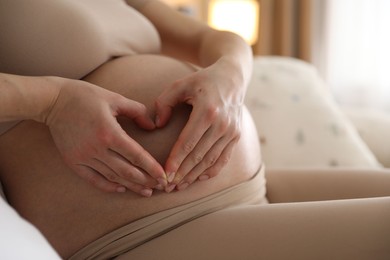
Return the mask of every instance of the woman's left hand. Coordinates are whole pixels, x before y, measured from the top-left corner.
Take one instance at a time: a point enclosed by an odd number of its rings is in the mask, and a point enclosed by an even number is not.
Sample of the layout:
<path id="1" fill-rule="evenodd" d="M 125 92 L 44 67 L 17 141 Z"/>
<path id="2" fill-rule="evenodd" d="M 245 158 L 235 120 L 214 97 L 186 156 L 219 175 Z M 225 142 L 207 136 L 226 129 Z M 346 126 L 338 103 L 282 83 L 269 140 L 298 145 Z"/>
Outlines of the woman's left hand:
<path id="1" fill-rule="evenodd" d="M 190 184 L 197 180 L 206 180 L 217 175 L 230 158 L 234 146 L 240 136 L 240 128 L 243 100 L 245 91 L 241 78 L 236 76 L 237 72 L 221 60 L 211 66 L 196 72 L 175 82 L 164 91 L 156 100 L 156 127 L 163 127 L 169 120 L 173 107 L 180 103 L 190 104 L 193 108 L 188 121 L 174 145 L 166 162 L 165 168 L 171 188 L 175 185 L 179 190 L 184 189 Z"/>

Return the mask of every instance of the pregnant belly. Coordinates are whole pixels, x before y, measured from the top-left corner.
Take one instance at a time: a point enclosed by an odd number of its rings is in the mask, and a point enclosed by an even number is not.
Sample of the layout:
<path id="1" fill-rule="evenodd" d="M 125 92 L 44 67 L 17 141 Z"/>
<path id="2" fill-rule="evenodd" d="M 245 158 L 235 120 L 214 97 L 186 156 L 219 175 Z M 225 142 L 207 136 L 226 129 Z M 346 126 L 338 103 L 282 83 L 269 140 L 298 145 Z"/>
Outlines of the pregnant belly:
<path id="1" fill-rule="evenodd" d="M 168 194 L 156 191 L 151 198 L 145 198 L 130 192 L 122 193 L 104 193 L 82 180 L 63 165 L 50 139 L 50 135 L 45 127 L 33 122 L 23 122 L 0 138 L 0 175 L 8 199 L 21 215 L 36 225 L 57 250 L 63 255 L 69 256 L 82 247 L 105 234 L 123 226 L 135 220 L 154 213 L 191 202 L 250 179 L 256 172 L 260 165 L 260 157 L 257 150 L 259 148 L 253 146 L 254 131 L 250 122 L 243 123 L 245 132 L 237 145 L 230 161 L 218 176 L 207 181 L 194 183 L 185 190 Z M 138 137 L 148 137 L 149 141 L 156 138 L 152 135 L 162 136 L 169 140 L 167 133 L 157 131 L 149 133 L 140 131 Z M 245 112 L 245 121 L 249 119 L 249 114 Z"/>
<path id="2" fill-rule="evenodd" d="M 65 166 L 51 138 L 50 133 L 45 126 L 29 121 L 23 122 L 0 137 L 0 178 L 4 185 L 7 197 L 20 214 L 36 225 L 60 252 L 71 253 L 101 236 L 130 222 L 156 212 L 174 207 L 209 195 L 242 182 L 251 178 L 260 167 L 261 159 L 256 130 L 248 111 L 244 109 L 242 121 L 242 134 L 228 163 L 218 176 L 207 181 L 194 183 L 185 190 L 168 194 L 156 191 L 151 198 L 144 198 L 131 192 L 110 194 L 100 191 L 81 179 Z M 152 110 L 155 98 L 162 92 L 166 85 L 183 76 L 193 73 L 193 69 L 178 61 L 165 57 L 149 55 L 135 55 L 108 62 L 87 77 L 89 81 L 142 103 Z M 129 135 L 162 164 L 189 117 L 190 108 L 180 107 L 174 110 L 169 124 L 165 127 L 151 132 L 139 129 L 129 120 L 120 122 Z"/>

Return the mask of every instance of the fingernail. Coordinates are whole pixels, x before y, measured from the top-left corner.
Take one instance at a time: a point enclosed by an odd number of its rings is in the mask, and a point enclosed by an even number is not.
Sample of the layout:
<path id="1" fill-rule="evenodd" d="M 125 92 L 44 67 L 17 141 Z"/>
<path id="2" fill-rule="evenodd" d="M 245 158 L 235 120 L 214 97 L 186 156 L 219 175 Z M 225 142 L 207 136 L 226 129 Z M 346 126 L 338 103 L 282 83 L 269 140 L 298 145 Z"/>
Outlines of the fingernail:
<path id="1" fill-rule="evenodd" d="M 161 184 L 162 187 L 166 187 L 167 185 L 168 184 L 166 179 L 162 178 L 158 178 L 157 180 L 160 186 Z"/>
<path id="2" fill-rule="evenodd" d="M 141 189 L 141 193 L 140 191 L 141 195 L 142 195 L 146 197 L 151 197 L 151 196 L 153 192 L 153 190 L 149 189 L 143 189 L 142 191 Z"/>
<path id="3" fill-rule="evenodd" d="M 202 175 L 198 178 L 200 181 L 204 181 L 209 179 L 210 177 L 207 175 Z"/>
<path id="4" fill-rule="evenodd" d="M 173 172 L 171 172 L 167 174 L 168 182 L 170 183 L 174 180 L 175 176 L 175 173 Z"/>
<path id="5" fill-rule="evenodd" d="M 179 191 L 180 190 L 183 190 L 187 188 L 189 185 L 189 183 L 185 182 L 181 184 L 178 186 Z"/>
<path id="6" fill-rule="evenodd" d="M 155 186 L 155 189 L 162 191 L 164 190 L 164 186 L 161 184 L 159 184 Z"/>
<path id="7" fill-rule="evenodd" d="M 126 188 L 124 187 L 117 187 L 116 190 L 118 193 L 122 193 L 126 192 Z"/>
<path id="8" fill-rule="evenodd" d="M 169 193 L 173 191 L 175 189 L 176 185 L 174 184 L 172 184 L 168 186 L 165 190 L 168 194 Z"/>

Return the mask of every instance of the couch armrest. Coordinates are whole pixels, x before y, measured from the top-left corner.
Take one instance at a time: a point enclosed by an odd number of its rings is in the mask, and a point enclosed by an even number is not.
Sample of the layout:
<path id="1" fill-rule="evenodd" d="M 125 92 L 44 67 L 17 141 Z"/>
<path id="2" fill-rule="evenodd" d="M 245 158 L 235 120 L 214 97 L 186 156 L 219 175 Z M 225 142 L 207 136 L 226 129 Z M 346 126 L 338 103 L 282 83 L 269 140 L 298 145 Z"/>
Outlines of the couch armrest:
<path id="1" fill-rule="evenodd" d="M 354 108 L 348 107 L 350 108 L 342 108 L 347 117 L 349 118 L 356 128 L 359 134 L 376 157 L 381 164 L 385 167 L 390 167 L 390 114 L 376 109 Z"/>

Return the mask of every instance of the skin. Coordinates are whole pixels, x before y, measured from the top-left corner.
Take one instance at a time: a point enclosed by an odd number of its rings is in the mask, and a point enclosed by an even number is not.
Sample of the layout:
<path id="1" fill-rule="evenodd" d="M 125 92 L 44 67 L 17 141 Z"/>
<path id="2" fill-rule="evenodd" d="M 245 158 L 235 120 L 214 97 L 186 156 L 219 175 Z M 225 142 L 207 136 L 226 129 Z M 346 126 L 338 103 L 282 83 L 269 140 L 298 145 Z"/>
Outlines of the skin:
<path id="1" fill-rule="evenodd" d="M 155 118 L 148 117 L 145 106 L 137 102 L 110 91 L 100 89 L 95 85 L 78 80 L 64 77 L 29 77 L 0 73 L 0 89 L 2 93 L 9 93 L 0 97 L 1 108 L 0 121 L 22 120 L 29 119 L 46 124 L 64 161 L 74 172 L 97 188 L 107 192 L 123 192 L 129 190 L 150 198 L 154 188 L 164 189 L 168 192 L 175 188 L 182 189 L 198 178 L 204 180 L 217 176 L 225 163 L 222 158 L 230 157 L 233 148 L 240 137 L 243 100 L 251 72 L 252 59 L 251 50 L 241 38 L 231 33 L 217 31 L 174 11 L 159 1 L 130 1 L 126 3 L 140 12 L 129 11 L 128 15 L 135 15 L 134 19 L 141 14 L 148 19 L 160 36 L 160 41 L 156 38 L 156 34 L 148 32 L 141 36 L 145 43 L 155 42 L 148 50 L 180 59 L 186 60 L 200 66 L 199 70 L 176 80 L 163 91 L 155 100 Z M 117 116 L 125 116 L 133 120 L 140 127 L 146 130 L 162 128 L 168 124 L 174 108 L 183 103 L 193 107 L 189 120 L 173 146 L 165 164 L 161 165 L 141 146 L 123 131 L 116 121 Z M 155 30 L 144 22 L 138 26 L 145 26 L 145 31 Z M 134 43 L 134 53 L 143 45 Z M 13 104 L 19 104 L 16 111 Z M 115 8 L 122 8 L 120 3 Z"/>

